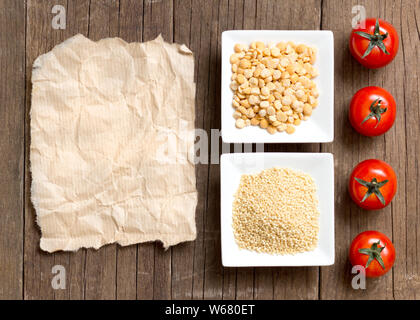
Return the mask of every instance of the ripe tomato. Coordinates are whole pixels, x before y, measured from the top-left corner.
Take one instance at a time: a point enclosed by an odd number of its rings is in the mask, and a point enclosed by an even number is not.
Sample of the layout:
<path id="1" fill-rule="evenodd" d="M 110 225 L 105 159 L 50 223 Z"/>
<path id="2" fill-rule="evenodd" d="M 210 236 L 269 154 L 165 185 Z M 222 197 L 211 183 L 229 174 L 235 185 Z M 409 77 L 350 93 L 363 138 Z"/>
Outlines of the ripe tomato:
<path id="1" fill-rule="evenodd" d="M 352 30 L 350 37 L 350 52 L 357 61 L 367 68 L 379 68 L 388 64 L 393 60 L 397 53 L 399 45 L 399 40 L 398 35 L 394 27 L 389 23 L 380 19 L 369 18 L 365 20 Z"/>
<path id="2" fill-rule="evenodd" d="M 383 161 L 374 159 L 371 159 L 360 162 L 354 169 L 350 177 L 349 186 L 350 195 L 353 201 L 362 208 L 369 210 L 374 210 L 386 207 L 392 201 L 397 189 L 397 180 L 395 172 L 390 165 Z"/>
<path id="3" fill-rule="evenodd" d="M 353 266 L 357 265 L 361 265 L 365 267 L 366 277 L 378 277 L 383 275 L 391 269 L 395 260 L 395 249 L 389 238 L 382 233 L 375 231 L 366 231 L 361 233 L 352 241 L 349 252 L 350 261 Z"/>
<path id="4" fill-rule="evenodd" d="M 374 86 L 370 86 L 361 89 L 355 93 L 350 103 L 349 116 L 350 122 L 354 129 L 360 133 L 367 136 L 377 136 L 385 133 L 391 128 L 395 120 L 396 114 L 396 104 L 394 99 L 389 92 L 382 88 Z"/>

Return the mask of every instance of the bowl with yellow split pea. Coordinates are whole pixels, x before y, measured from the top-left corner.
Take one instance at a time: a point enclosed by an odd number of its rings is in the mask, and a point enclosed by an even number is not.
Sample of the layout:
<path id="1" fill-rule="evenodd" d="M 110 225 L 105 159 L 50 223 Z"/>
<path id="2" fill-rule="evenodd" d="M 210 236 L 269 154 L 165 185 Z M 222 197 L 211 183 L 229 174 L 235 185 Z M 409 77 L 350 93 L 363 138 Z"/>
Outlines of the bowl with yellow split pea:
<path id="1" fill-rule="evenodd" d="M 225 143 L 321 143 L 332 142 L 334 137 L 334 47 L 333 32 L 326 30 L 317 31 L 293 30 L 231 30 L 222 32 L 221 122 L 222 138 Z"/>

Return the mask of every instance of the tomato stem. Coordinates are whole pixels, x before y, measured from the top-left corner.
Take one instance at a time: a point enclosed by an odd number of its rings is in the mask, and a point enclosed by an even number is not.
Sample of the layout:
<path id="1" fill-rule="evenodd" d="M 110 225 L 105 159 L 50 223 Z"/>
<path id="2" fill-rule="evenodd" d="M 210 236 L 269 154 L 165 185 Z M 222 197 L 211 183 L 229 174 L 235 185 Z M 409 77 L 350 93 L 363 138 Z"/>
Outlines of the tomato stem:
<path id="1" fill-rule="evenodd" d="M 370 183 L 366 181 L 355 177 L 354 179 L 362 185 L 366 187 L 368 189 L 363 198 L 360 202 L 364 202 L 371 194 L 375 194 L 376 196 L 385 207 L 386 202 L 384 198 L 381 192 L 380 193 L 380 188 L 384 186 L 389 180 L 385 180 L 380 182 L 378 182 L 376 178 L 373 178 Z"/>
<path id="2" fill-rule="evenodd" d="M 387 111 L 387 108 L 381 108 L 381 102 L 382 102 L 378 97 L 370 106 L 370 111 L 371 111 L 367 117 L 361 122 L 361 126 L 362 125 L 369 119 L 372 118 L 376 118 L 377 122 L 375 126 L 375 128 L 378 126 L 381 120 L 381 115 Z"/>
<path id="3" fill-rule="evenodd" d="M 362 57 L 363 58 L 364 58 L 371 53 L 372 49 L 375 47 L 379 47 L 384 53 L 389 55 L 389 53 L 386 48 L 383 42 L 384 39 L 388 37 L 388 33 L 382 34 L 380 34 L 380 30 L 379 21 L 377 18 L 373 35 L 365 32 L 359 31 L 355 31 L 356 34 L 369 40 L 370 40 L 369 44 L 367 48 Z"/>
<path id="4" fill-rule="evenodd" d="M 380 246 L 380 241 L 377 242 L 372 244 L 373 245 L 369 248 L 363 248 L 358 250 L 359 253 L 368 255 L 369 257 L 366 264 L 365 268 L 368 268 L 370 264 L 373 260 L 377 260 L 381 266 L 385 271 L 385 266 L 381 256 L 382 250 L 386 247 L 386 243 L 383 247 L 378 247 L 379 244 Z"/>

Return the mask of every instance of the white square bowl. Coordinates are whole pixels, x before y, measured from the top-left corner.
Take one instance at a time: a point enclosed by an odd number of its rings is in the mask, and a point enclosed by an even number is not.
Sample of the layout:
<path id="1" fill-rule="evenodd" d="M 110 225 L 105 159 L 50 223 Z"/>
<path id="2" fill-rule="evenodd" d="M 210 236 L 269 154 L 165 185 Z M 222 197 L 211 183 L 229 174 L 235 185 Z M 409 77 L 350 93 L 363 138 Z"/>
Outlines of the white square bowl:
<path id="1" fill-rule="evenodd" d="M 267 266 L 324 266 L 333 264 L 335 251 L 334 244 L 334 168 L 333 155 L 329 153 L 235 153 L 231 154 L 222 154 L 221 159 L 221 228 L 222 262 L 224 267 Z M 318 246 L 312 251 L 291 255 L 272 255 L 264 253 L 259 253 L 239 248 L 235 241 L 232 226 L 232 207 L 234 195 L 238 188 L 242 174 L 253 174 L 272 167 L 286 167 L 299 170 L 309 174 L 314 178 L 317 188 L 320 214 L 319 223 L 319 235 Z"/>
<path id="2" fill-rule="evenodd" d="M 317 31 L 267 30 L 232 30 L 222 32 L 222 51 L 221 118 L 222 138 L 225 143 L 315 143 L 332 142 L 334 137 L 334 47 L 333 32 L 326 30 Z M 255 41 L 261 41 L 267 44 L 271 42 L 292 41 L 297 44 L 302 43 L 308 45 L 315 46 L 318 50 L 315 66 L 319 72 L 319 76 L 314 79 L 319 92 L 318 106 L 307 121 L 303 121 L 294 133 L 290 135 L 284 132 L 278 132 L 272 135 L 258 127 L 251 126 L 241 129 L 235 128 L 234 110 L 232 106 L 233 93 L 230 88 L 232 70 L 231 72 L 230 56 L 234 53 L 233 48 L 236 43 L 249 44 Z"/>

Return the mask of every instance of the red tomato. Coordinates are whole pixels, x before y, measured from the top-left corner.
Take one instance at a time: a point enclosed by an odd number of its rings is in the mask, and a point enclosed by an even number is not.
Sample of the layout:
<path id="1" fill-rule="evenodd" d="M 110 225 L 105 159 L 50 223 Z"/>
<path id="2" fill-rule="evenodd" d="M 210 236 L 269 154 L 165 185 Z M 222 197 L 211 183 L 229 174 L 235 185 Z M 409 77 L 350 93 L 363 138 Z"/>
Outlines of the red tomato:
<path id="1" fill-rule="evenodd" d="M 397 53 L 399 45 L 399 40 L 398 35 L 394 27 L 389 23 L 380 19 L 369 18 L 363 21 L 354 29 L 352 31 L 350 38 L 350 52 L 357 61 L 367 68 L 379 68 L 388 64 L 393 60 Z"/>
<path id="2" fill-rule="evenodd" d="M 395 172 L 390 165 L 383 161 L 374 159 L 371 159 L 360 162 L 354 169 L 350 177 L 349 188 L 350 196 L 355 203 L 362 208 L 369 210 L 374 210 L 386 207 L 392 201 L 397 189 L 397 180 Z"/>
<path id="3" fill-rule="evenodd" d="M 383 275 L 391 269 L 395 260 L 395 249 L 389 238 L 382 233 L 375 231 L 366 231 L 361 233 L 352 241 L 349 252 L 350 261 L 353 266 L 357 265 L 361 265 L 365 267 L 366 277 L 378 277 Z"/>
<path id="4" fill-rule="evenodd" d="M 394 99 L 389 92 L 382 88 L 374 86 L 370 86 L 361 89 L 354 95 L 350 103 L 349 116 L 350 122 L 354 129 L 360 133 L 367 136 L 377 136 L 385 133 L 391 128 L 395 120 L 396 114 L 396 104 Z"/>

